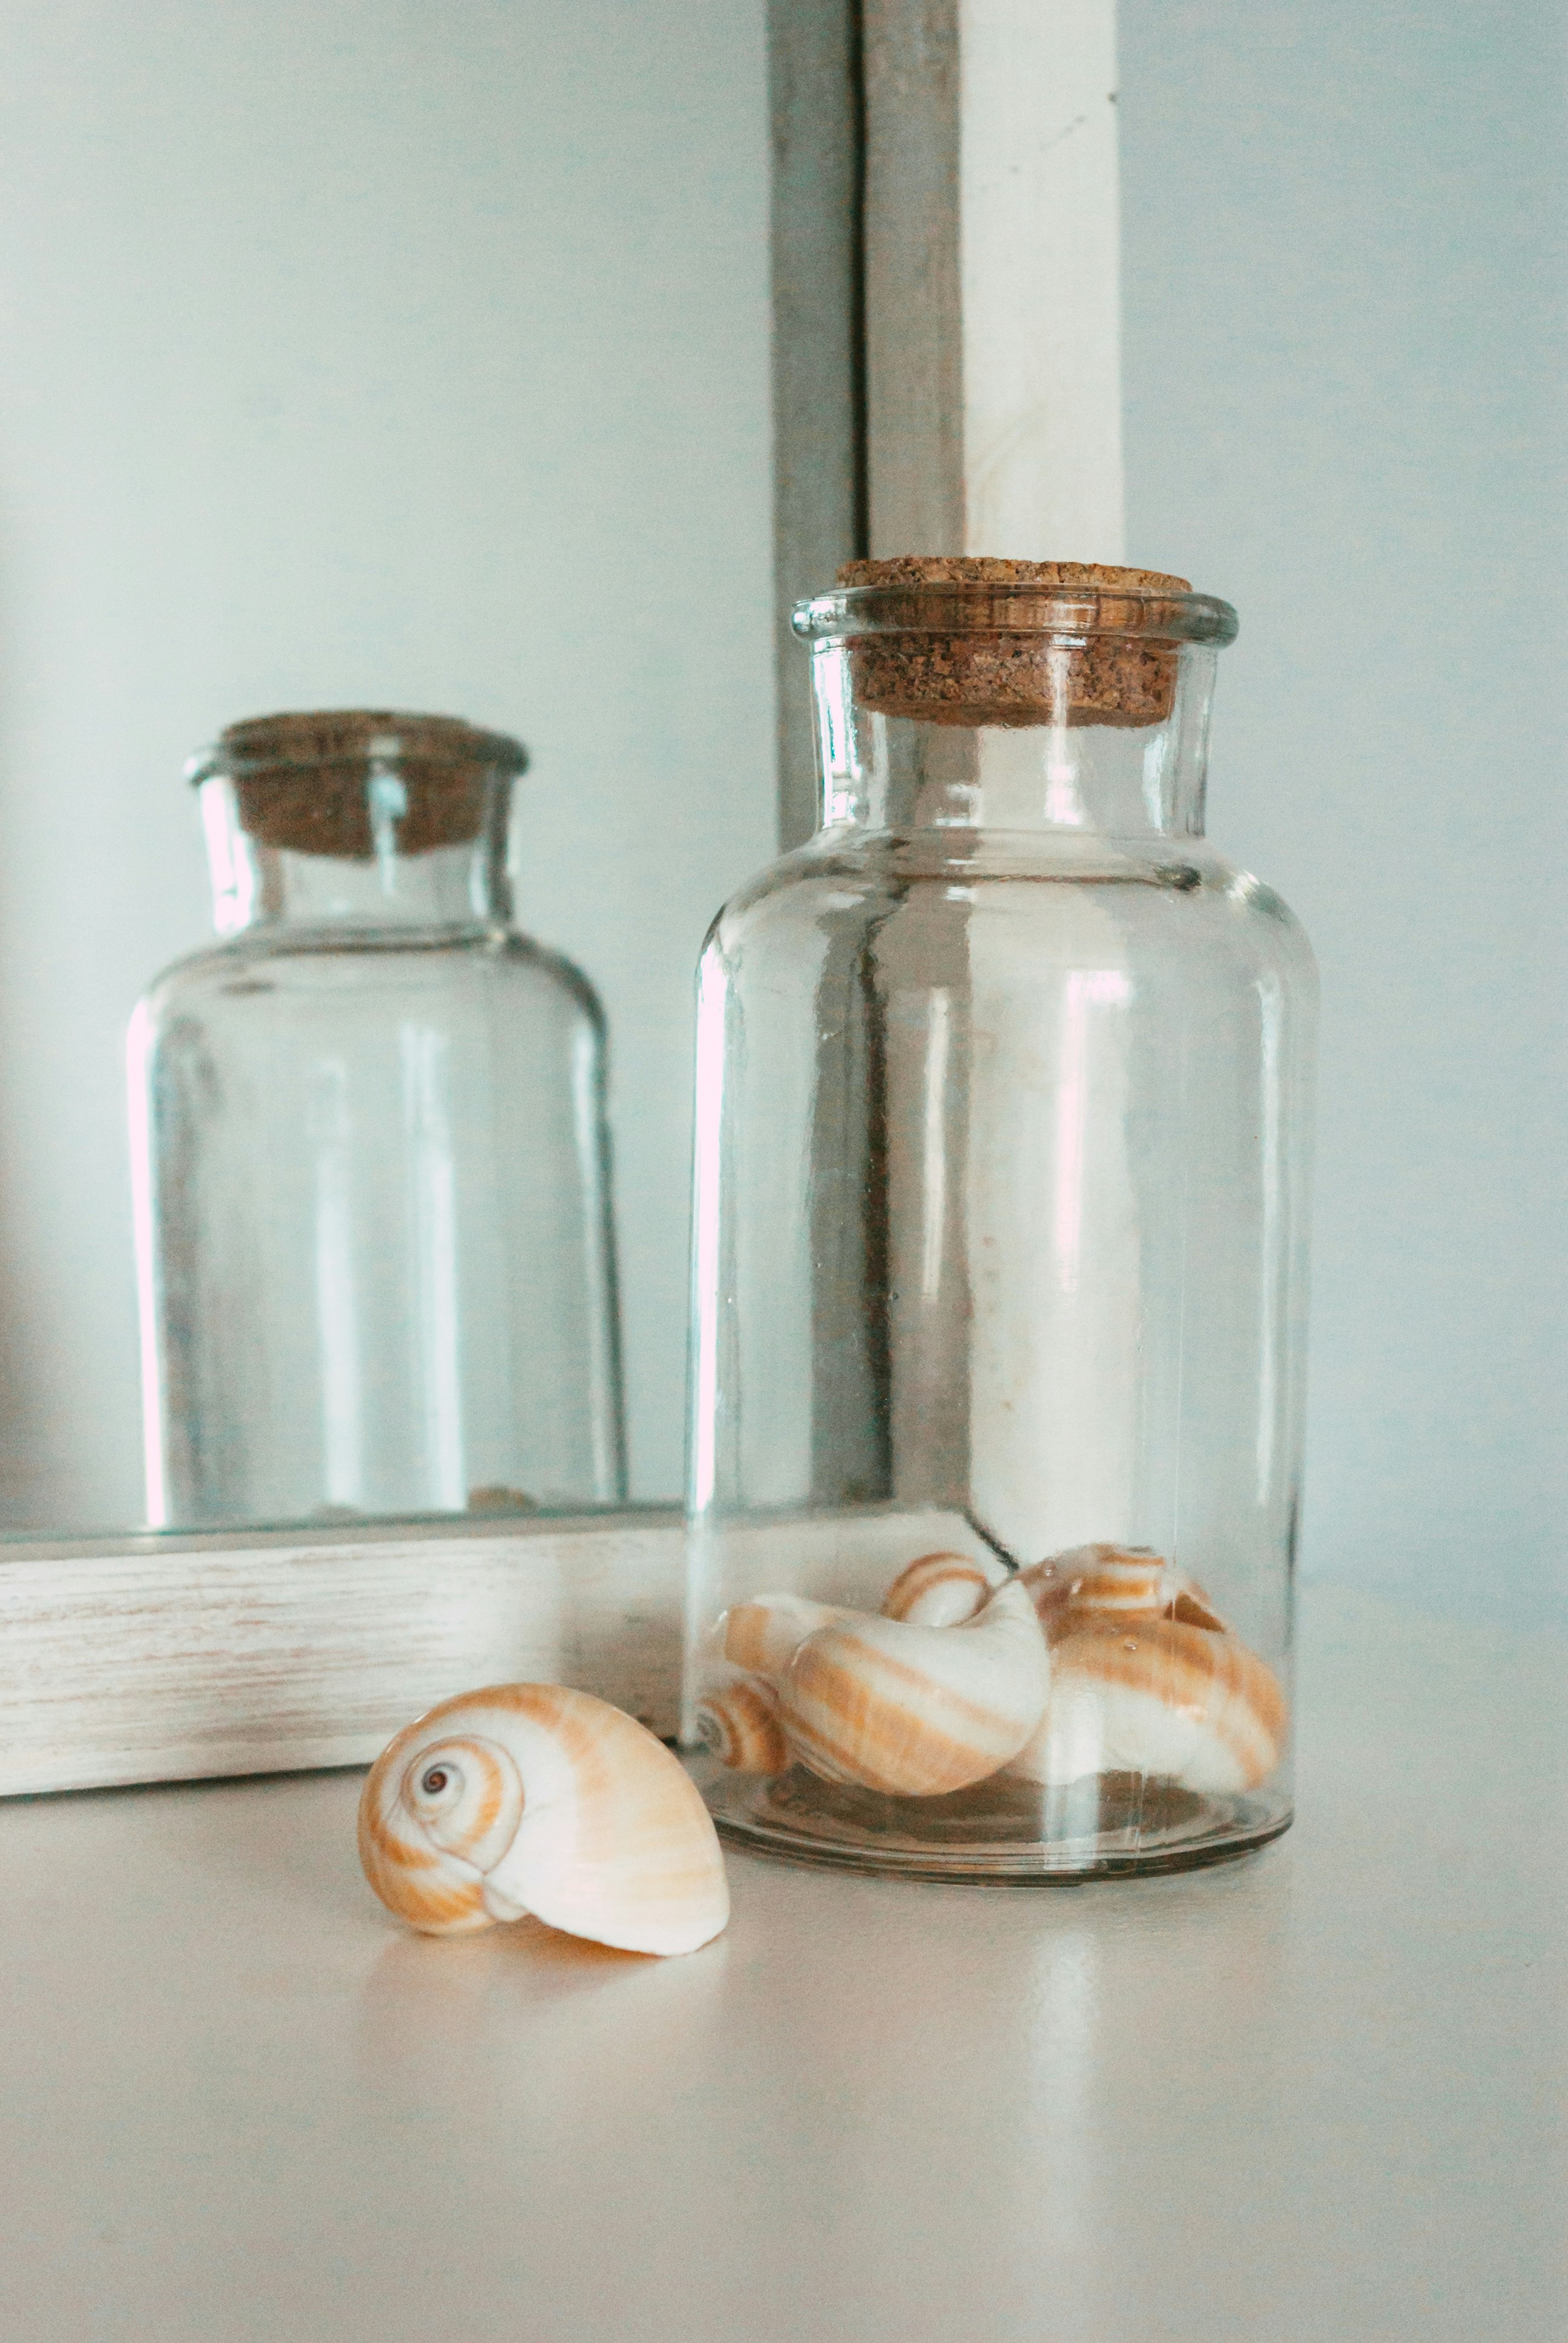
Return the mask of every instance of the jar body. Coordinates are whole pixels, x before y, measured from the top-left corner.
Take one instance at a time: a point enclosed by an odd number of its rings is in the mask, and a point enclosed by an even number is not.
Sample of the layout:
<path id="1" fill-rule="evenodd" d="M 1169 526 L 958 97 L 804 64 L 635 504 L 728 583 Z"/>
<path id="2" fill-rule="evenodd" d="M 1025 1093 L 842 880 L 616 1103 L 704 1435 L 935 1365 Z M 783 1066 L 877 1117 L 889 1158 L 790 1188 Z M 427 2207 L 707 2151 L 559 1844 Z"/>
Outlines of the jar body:
<path id="1" fill-rule="evenodd" d="M 203 1524 L 570 1506 L 625 1497 L 605 1101 L 605 1030 L 598 1001 L 577 970 L 473 910 L 469 843 L 458 840 L 388 873 L 377 900 L 358 901 L 367 874 L 315 854 L 295 859 L 279 912 L 172 969 L 148 993 L 133 1020 L 130 1075 L 141 1282 L 149 1517 L 157 1524 Z"/>
<path id="2" fill-rule="evenodd" d="M 1223 1854 L 1271 1836 L 1288 1821 L 1291 1577 L 1299 1507 L 1313 969 L 1302 933 L 1276 897 L 1219 857 L 1192 826 L 1103 827 L 1086 783 L 1076 820 L 1034 820 L 1053 788 L 1045 745 L 906 729 L 904 820 L 852 809 L 726 907 L 700 969 L 688 1728 L 734 1756 L 725 1716 L 755 1694 L 780 1726 L 759 1765 L 712 1765 L 708 1791 L 722 1826 L 761 1845 L 824 1860 L 977 1877 L 1157 1866 Z M 926 1765 L 916 1745 L 990 1694 L 975 1634 L 971 1672 L 948 1684 L 942 1670 L 1014 1572 L 1028 1579 L 1049 1649 L 1040 1715 L 1002 1721 L 984 1756 Z M 940 1553 L 970 1564 L 973 1590 L 902 1613 L 960 1641 L 936 1648 L 799 1613 L 809 1637 L 759 1662 L 746 1629 L 775 1594 L 876 1614 L 906 1565 Z M 1094 788 L 1149 760 L 1126 727 L 1099 747 L 1083 727 L 1064 745 Z M 935 1651 L 930 1714 L 917 1678 Z M 1001 775 L 983 806 L 975 776 Z"/>

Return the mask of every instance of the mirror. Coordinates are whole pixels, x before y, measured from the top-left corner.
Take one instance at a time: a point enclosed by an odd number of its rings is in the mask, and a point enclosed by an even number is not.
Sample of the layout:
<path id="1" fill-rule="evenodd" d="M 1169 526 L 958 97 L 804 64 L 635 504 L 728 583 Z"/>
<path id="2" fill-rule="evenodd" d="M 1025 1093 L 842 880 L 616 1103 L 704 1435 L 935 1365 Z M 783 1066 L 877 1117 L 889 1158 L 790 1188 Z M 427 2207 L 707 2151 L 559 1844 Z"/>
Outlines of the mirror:
<path id="1" fill-rule="evenodd" d="M 841 509 L 869 488 L 844 456 L 855 377 L 848 249 L 869 215 L 849 142 L 812 146 L 850 82 L 853 25 L 1049 26 L 1050 73 L 1003 72 L 991 102 L 1070 81 L 1080 36 L 1117 23 L 1128 555 L 1201 580 L 1241 609 L 1212 766 L 1214 831 L 1302 913 L 1328 969 L 1313 1402 L 1315 1544 L 1424 1574 L 1504 1522 L 1521 1552 L 1546 1518 L 1526 1511 L 1516 1432 L 1540 1399 L 1544 1256 L 1486 1152 L 1543 1091 L 1529 954 L 1484 960 L 1486 939 L 1516 938 L 1554 757 L 1546 598 L 1518 584 L 1556 576 L 1558 510 L 1544 489 L 1558 422 L 1543 190 L 1561 129 L 1536 14 L 1482 35 L 1462 9 L 1401 19 L 1127 0 L 956 10 L 950 1 L 657 0 L 482 0 L 438 13 L 381 0 L 218 10 L 167 0 L 117 11 L 60 0 L 5 25 L 0 542 L 0 1534 L 109 1528 L 145 1518 L 123 1051 L 131 1006 L 159 969 L 210 940 L 207 875 L 184 760 L 235 719 L 286 709 L 386 704 L 461 715 L 528 744 L 513 847 L 519 925 L 585 968 L 607 1006 L 632 1494 L 669 1495 L 681 1472 L 691 966 L 713 909 L 774 850 L 779 684 L 805 695 L 774 594 L 820 583 Z M 786 835 L 801 835 L 811 783 L 798 733 L 780 775 Z M 1468 577 L 1459 636 L 1411 581 Z M 1443 1276 L 1414 1276 L 1412 1243 L 1442 1230 Z M 1082 149 L 1074 99 L 1050 167 Z M 780 223 L 806 240 L 780 270 Z"/>
<path id="2" fill-rule="evenodd" d="M 105 1529 L 146 1519 L 123 1056 L 132 1005 L 161 969 L 213 940 L 207 870 L 185 759 L 234 719 L 277 710 L 366 706 L 448 712 L 519 737 L 530 752 L 510 836 L 517 924 L 587 970 L 607 1010 L 631 1493 L 666 1497 L 681 1484 L 691 968 L 716 905 L 776 850 L 767 96 L 763 0 L 672 9 L 614 0 L 495 0 L 435 12 L 375 0 L 239 11 L 175 0 L 118 13 L 65 0 L 14 20 L 8 35 L 7 357 L 0 860 L 0 1523 L 10 1534 Z"/>

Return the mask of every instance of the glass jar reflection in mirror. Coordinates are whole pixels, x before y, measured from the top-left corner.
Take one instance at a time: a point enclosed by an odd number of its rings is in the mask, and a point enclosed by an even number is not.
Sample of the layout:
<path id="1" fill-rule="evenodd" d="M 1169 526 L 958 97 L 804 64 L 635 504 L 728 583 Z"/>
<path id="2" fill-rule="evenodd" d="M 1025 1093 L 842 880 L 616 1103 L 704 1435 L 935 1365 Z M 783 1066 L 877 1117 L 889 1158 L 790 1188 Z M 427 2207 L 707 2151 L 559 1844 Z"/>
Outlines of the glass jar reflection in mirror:
<path id="1" fill-rule="evenodd" d="M 169 969 L 137 1006 L 130 1034 L 130 1094 L 150 1522 L 197 1524 L 558 1506 L 624 1499 L 625 1473 L 605 1101 L 605 1020 L 582 973 L 512 930 L 507 858 L 509 796 L 527 759 L 516 741 L 447 718 L 349 710 L 236 723 L 194 765 L 222 941 Z"/>
<path id="2" fill-rule="evenodd" d="M 1283 902 L 1204 838 L 1205 752 L 1215 652 L 1234 635 L 1234 613 L 1173 578 L 1081 566 L 961 560 L 860 564 L 795 619 L 813 651 L 823 797 L 819 830 L 725 906 L 699 964 L 687 1735 L 709 1744 L 708 1795 L 723 1829 L 756 1846 L 844 1864 L 979 1878 L 1143 1868 L 1209 1859 L 1265 1841 L 1288 1822 L 1292 1579 L 1300 1494 L 1313 962 Z"/>

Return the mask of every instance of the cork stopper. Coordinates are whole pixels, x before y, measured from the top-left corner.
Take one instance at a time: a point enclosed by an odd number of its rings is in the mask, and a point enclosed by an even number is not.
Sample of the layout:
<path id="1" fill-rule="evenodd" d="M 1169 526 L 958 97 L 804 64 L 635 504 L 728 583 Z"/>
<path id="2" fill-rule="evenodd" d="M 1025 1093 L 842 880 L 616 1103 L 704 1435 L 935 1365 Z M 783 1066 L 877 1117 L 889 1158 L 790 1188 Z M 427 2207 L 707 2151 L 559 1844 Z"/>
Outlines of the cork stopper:
<path id="1" fill-rule="evenodd" d="M 194 759 L 186 770 L 194 783 L 225 774 L 233 779 L 241 828 L 263 847 L 367 861 L 376 852 L 376 832 L 389 818 L 398 854 L 415 856 L 476 840 L 485 826 L 495 785 L 526 769 L 527 754 L 517 741 L 452 717 L 380 710 L 350 709 L 282 713 L 246 719 L 226 727 L 214 748 Z M 373 787 L 385 791 L 379 820 L 373 825 Z"/>
<path id="2" fill-rule="evenodd" d="M 1174 699 L 1178 643 L 1194 633 L 1182 616 L 1192 589 L 1186 579 L 1165 573 L 1107 565 L 965 557 L 911 557 L 847 563 L 837 574 L 839 588 L 853 589 L 865 608 L 866 632 L 851 615 L 841 630 L 850 638 L 853 682 L 861 705 L 886 715 L 954 726 L 1102 725 L 1134 728 L 1165 721 Z"/>

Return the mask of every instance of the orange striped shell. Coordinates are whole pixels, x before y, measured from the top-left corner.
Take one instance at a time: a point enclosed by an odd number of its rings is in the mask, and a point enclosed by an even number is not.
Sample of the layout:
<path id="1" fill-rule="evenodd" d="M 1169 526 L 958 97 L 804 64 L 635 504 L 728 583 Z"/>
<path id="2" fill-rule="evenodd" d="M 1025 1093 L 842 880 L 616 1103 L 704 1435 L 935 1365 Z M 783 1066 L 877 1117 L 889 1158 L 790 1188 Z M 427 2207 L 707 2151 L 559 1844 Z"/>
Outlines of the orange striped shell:
<path id="1" fill-rule="evenodd" d="M 1077 1611 L 1158 1618 L 1166 1604 L 1164 1558 L 1150 1550 L 1130 1549 L 1101 1543 L 1078 1547 L 1024 1567 L 1019 1577 L 1029 1589 L 1048 1632 L 1053 1634 L 1068 1614 Z"/>
<path id="2" fill-rule="evenodd" d="M 958 1790 L 995 1772 L 1019 1751 L 1036 1727 L 1045 1706 L 1051 1664 L 1037 1615 L 1026 1592 L 1010 1580 L 969 1622 L 941 1628 L 845 1611 L 802 1640 L 779 1681 L 782 1719 L 795 1755 L 823 1778 L 900 1795 L 926 1796 Z"/>
<path id="3" fill-rule="evenodd" d="M 1282 1750 L 1287 1716 L 1283 1693 L 1271 1669 L 1237 1639 L 1169 1619 L 1120 1621 L 1079 1614 L 1066 1634 L 1052 1645 L 1050 1700 L 1040 1727 L 1008 1767 L 1009 1774 L 1046 1785 L 1062 1785 L 1090 1775 L 1123 1771 L 1171 1780 L 1192 1791 L 1224 1795 L 1253 1787 L 1273 1772 Z"/>
<path id="4" fill-rule="evenodd" d="M 530 1913 L 554 1927 L 623 1949 L 663 1955 L 692 1951 L 719 1933 L 729 1917 L 728 1886 L 716 1834 L 702 1801 L 677 1758 L 638 1722 L 592 1695 L 556 1685 L 518 1684 L 487 1688 L 442 1703 L 393 1739 L 371 1770 L 359 1804 L 359 1850 L 367 1878 L 387 1907 L 427 1934 L 464 1934 Z"/>
<path id="5" fill-rule="evenodd" d="M 1168 1604 L 1164 1614 L 1179 1623 L 1222 1634 L 1231 1633 L 1226 1621 L 1217 1613 L 1204 1590 L 1194 1581 L 1173 1570 L 1168 1570 L 1166 1584 Z"/>
<path id="6" fill-rule="evenodd" d="M 1161 1617 L 1221 1633 L 1229 1631 L 1201 1589 L 1152 1550 L 1098 1543 L 1071 1549 L 1027 1566 L 1018 1574 L 1031 1593 L 1047 1633 L 1053 1642 L 1069 1630 L 1075 1614 L 1086 1613 L 1123 1617 Z"/>
<path id="7" fill-rule="evenodd" d="M 988 1566 L 965 1554 L 942 1552 L 925 1555 L 910 1564 L 890 1584 L 881 1604 L 882 1615 L 933 1626 L 959 1624 L 975 1614 L 1007 1574 L 1000 1565 Z"/>
<path id="8" fill-rule="evenodd" d="M 786 1770 L 790 1761 L 789 1746 L 779 1717 L 778 1697 L 769 1685 L 754 1680 L 738 1678 L 708 1694 L 697 1712 L 699 1735 L 729 1769 L 770 1775 Z"/>
<path id="9" fill-rule="evenodd" d="M 843 1614 L 836 1608 L 787 1593 L 765 1594 L 734 1606 L 726 1614 L 723 1623 L 723 1656 L 735 1667 L 772 1680 L 780 1675 L 805 1636 Z"/>

